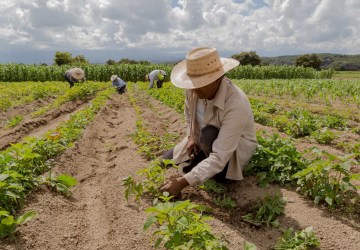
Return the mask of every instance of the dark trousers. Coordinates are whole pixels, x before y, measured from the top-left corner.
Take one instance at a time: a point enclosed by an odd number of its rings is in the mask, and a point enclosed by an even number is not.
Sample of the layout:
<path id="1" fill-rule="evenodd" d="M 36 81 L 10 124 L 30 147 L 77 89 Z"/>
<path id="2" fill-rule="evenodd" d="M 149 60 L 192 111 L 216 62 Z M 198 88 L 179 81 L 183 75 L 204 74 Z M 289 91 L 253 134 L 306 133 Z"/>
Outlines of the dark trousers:
<path id="1" fill-rule="evenodd" d="M 163 80 L 157 80 L 157 84 L 156 82 L 157 85 L 157 88 L 162 88 Z"/>
<path id="2" fill-rule="evenodd" d="M 126 92 L 126 85 L 122 86 L 124 87 L 118 88 L 117 87 L 117 91 L 120 95 L 121 94 Z"/>
<path id="3" fill-rule="evenodd" d="M 189 165 L 188 165 L 183 168 L 183 172 L 186 173 L 190 172 L 190 171 L 202 161 L 208 157 L 212 151 L 212 147 L 213 143 L 216 139 L 218 136 L 219 131 L 216 127 L 212 126 L 205 126 L 201 131 L 200 136 L 200 140 L 199 144 L 200 152 L 196 155 L 195 155 L 193 159 L 188 161 Z M 228 167 L 228 163 L 227 163 L 222 171 L 214 176 L 213 178 L 218 181 L 222 182 L 226 181 L 226 175 Z M 161 157 L 164 159 L 173 159 L 173 149 L 172 149 L 168 151 Z"/>
<path id="4" fill-rule="evenodd" d="M 69 83 L 70 87 L 70 88 L 74 86 L 74 82 L 69 78 L 68 78 L 66 74 L 64 77 L 67 82 Z"/>

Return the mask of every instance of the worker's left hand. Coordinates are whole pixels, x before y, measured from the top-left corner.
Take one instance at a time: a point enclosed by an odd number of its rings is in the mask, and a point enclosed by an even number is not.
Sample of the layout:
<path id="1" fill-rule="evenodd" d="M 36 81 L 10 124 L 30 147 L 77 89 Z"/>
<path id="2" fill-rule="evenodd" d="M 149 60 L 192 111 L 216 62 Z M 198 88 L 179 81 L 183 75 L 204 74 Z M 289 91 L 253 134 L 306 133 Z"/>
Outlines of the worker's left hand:
<path id="1" fill-rule="evenodd" d="M 189 185 L 185 178 L 183 177 L 179 177 L 177 178 L 171 179 L 160 188 L 160 191 L 163 192 L 168 192 L 170 195 L 175 197 L 180 194 L 182 189 Z"/>

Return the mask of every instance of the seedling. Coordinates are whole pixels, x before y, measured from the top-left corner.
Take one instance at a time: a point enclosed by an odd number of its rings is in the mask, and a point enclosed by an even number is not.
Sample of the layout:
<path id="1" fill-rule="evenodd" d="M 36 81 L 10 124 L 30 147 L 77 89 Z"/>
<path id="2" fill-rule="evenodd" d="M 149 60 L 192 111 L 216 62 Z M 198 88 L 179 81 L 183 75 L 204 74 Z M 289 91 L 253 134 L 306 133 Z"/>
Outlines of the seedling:
<path id="1" fill-rule="evenodd" d="M 204 184 L 199 186 L 199 188 L 204 190 L 209 191 L 216 193 L 224 193 L 225 189 L 224 186 L 212 179 L 209 179 L 205 181 Z"/>
<path id="2" fill-rule="evenodd" d="M 235 208 L 237 205 L 235 201 L 234 200 L 233 201 L 231 197 L 227 196 L 225 194 L 221 197 L 222 196 L 217 197 L 214 199 L 214 203 L 219 206 L 229 208 Z"/>
<path id="3" fill-rule="evenodd" d="M 250 209 L 250 213 L 247 214 L 241 217 L 246 222 L 259 227 L 264 225 L 269 226 L 278 227 L 279 223 L 277 217 L 284 213 L 284 208 L 286 203 L 281 196 L 277 194 L 273 196 L 265 196 L 263 200 L 258 200 L 257 204 Z"/>
<path id="4" fill-rule="evenodd" d="M 205 222 L 211 218 L 202 214 L 202 207 L 192 203 L 188 200 L 185 201 L 169 202 L 167 198 L 165 202 L 159 202 L 154 206 L 147 209 L 145 211 L 151 214 L 147 219 L 144 225 L 144 230 L 148 230 L 152 226 L 157 226 L 153 234 L 155 242 L 154 246 L 157 248 L 162 244 L 167 249 L 203 249 L 226 250 L 226 241 L 221 239 L 217 239 L 215 235 L 211 232 L 211 227 Z"/>
<path id="5" fill-rule="evenodd" d="M 299 250 L 304 250 L 309 248 L 307 247 L 319 247 L 320 243 L 315 234 L 312 227 L 307 227 L 307 228 L 299 232 L 294 232 L 293 228 L 289 228 L 283 232 L 283 234 L 273 249 L 276 250 L 286 250 L 290 249 Z"/>

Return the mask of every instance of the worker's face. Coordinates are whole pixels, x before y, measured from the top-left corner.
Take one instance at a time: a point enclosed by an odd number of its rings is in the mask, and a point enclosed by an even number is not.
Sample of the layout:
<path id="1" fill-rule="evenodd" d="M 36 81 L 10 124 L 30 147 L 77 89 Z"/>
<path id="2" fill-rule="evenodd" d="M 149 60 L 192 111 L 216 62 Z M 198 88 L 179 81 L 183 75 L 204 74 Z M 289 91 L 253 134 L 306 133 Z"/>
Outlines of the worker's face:
<path id="1" fill-rule="evenodd" d="M 220 77 L 220 78 L 209 84 L 203 87 L 194 89 L 199 99 L 206 99 L 210 100 L 214 98 L 219 86 L 221 82 L 223 77 Z"/>

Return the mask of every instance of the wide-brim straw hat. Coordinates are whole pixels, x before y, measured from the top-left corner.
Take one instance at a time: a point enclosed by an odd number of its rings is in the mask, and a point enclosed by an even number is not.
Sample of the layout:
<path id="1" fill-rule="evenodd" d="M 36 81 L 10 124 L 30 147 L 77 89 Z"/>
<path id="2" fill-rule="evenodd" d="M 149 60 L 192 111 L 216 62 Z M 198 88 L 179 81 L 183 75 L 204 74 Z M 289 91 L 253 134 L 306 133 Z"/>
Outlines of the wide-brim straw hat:
<path id="1" fill-rule="evenodd" d="M 194 89 L 203 87 L 213 82 L 222 76 L 228 71 L 234 68 L 239 65 L 239 61 L 231 58 L 220 58 L 216 49 L 207 47 L 203 47 L 194 49 L 187 53 L 186 59 L 177 64 L 173 69 L 170 76 L 171 82 L 176 86 L 180 88 L 190 89 Z"/>
<path id="2" fill-rule="evenodd" d="M 74 68 L 70 70 L 70 72 L 71 76 L 77 80 L 80 80 L 84 78 L 85 74 L 83 70 L 79 68 Z"/>
<path id="3" fill-rule="evenodd" d="M 112 80 L 110 81 L 114 81 L 117 77 L 117 75 L 112 75 L 110 79 Z"/>

